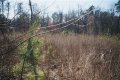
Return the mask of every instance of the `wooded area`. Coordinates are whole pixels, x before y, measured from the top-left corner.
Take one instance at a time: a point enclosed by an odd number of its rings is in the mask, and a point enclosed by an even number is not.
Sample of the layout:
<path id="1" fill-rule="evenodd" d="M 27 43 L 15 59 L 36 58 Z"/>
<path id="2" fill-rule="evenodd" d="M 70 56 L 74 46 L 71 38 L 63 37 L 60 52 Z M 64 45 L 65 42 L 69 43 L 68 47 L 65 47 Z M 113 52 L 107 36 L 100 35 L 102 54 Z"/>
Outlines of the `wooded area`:
<path id="1" fill-rule="evenodd" d="M 28 13 L 30 12 L 23 9 L 23 3 L 18 3 L 15 5 L 16 7 L 14 11 L 14 13 L 16 13 L 12 19 L 9 19 L 10 13 L 9 13 L 11 5 L 11 3 L 6 1 L 7 0 L 1 0 L 1 4 L 0 17 L 0 23 L 1 33 L 2 31 L 6 32 L 13 31 L 20 31 L 24 32 L 28 30 L 29 29 L 29 25 L 31 21 L 31 17 L 32 18 L 34 22 L 36 18 L 40 20 L 38 21 L 40 25 L 39 27 L 45 27 L 54 24 L 62 23 L 67 21 L 71 19 L 79 18 L 81 15 L 85 15 L 84 17 L 80 19 L 80 20 L 73 24 L 69 26 L 68 25 L 68 30 L 78 33 L 98 34 L 106 34 L 115 35 L 119 33 L 120 32 L 120 28 L 119 23 L 120 23 L 119 12 L 119 3 L 116 3 L 115 6 L 117 8 L 114 8 L 108 11 L 103 11 L 100 9 L 98 9 L 93 6 L 91 6 L 88 10 L 84 10 L 80 7 L 79 6 L 77 11 L 75 10 L 70 11 L 66 14 L 65 15 L 62 11 L 54 12 L 50 17 L 48 13 L 43 12 L 37 10 L 38 8 L 37 6 L 29 4 L 31 5 L 31 7 L 32 13 Z M 67 24 L 62 24 L 58 26 L 54 26 L 57 27 L 61 27 L 70 23 L 65 23 Z M 90 11 L 92 11 L 88 14 L 86 16 L 85 14 Z M 29 15 L 33 14 L 32 15 L 32 16 Z"/>

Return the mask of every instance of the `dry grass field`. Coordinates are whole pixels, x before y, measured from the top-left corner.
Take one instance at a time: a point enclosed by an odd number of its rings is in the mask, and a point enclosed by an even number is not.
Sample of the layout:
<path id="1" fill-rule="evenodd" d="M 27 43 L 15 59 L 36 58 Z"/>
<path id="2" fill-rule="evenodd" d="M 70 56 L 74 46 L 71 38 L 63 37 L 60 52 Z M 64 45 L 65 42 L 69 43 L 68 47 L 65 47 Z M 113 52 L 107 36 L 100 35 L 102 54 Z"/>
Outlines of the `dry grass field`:
<path id="1" fill-rule="evenodd" d="M 40 50 L 43 56 L 42 55 L 41 60 L 39 66 L 43 69 L 46 76 L 46 80 L 119 80 L 120 78 L 120 42 L 113 39 L 108 38 L 104 38 L 100 36 L 96 36 L 80 35 L 68 35 L 68 36 L 57 34 L 55 35 L 47 35 L 44 37 L 45 41 L 45 43 L 44 47 Z"/>
<path id="2" fill-rule="evenodd" d="M 39 52 L 41 56 L 40 55 L 39 65 L 39 69 L 43 70 L 43 71 L 45 75 L 45 80 L 119 80 L 120 78 L 120 41 L 119 41 L 114 38 L 105 37 L 101 36 L 94 36 L 86 35 L 74 34 L 66 35 L 60 34 L 56 34 L 50 35 L 52 34 L 47 34 L 43 36 L 40 36 L 44 42 L 44 45 L 40 48 Z M 7 54 L 1 54 L 3 53 L 10 49 L 14 48 L 18 43 L 20 41 L 14 42 L 10 42 L 13 41 L 17 37 L 16 35 L 14 36 L 9 34 L 6 38 L 0 37 L 0 49 L 1 53 L 0 60 L 0 69 L 2 73 L 0 73 L 1 74 L 8 77 L 8 78 L 5 79 L 9 79 L 15 77 L 13 72 L 12 74 L 11 71 L 11 70 L 14 65 L 18 63 L 20 58 L 17 53 L 17 51 L 13 51 Z"/>

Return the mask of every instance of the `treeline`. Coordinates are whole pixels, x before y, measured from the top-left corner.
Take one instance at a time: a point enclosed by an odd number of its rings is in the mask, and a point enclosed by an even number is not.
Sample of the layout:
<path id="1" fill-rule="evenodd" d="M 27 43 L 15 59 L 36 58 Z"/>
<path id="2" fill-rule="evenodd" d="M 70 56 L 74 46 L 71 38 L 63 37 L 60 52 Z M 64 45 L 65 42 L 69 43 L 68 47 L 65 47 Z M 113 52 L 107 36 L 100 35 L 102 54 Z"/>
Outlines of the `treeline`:
<path id="1" fill-rule="evenodd" d="M 67 29 L 77 33 L 81 33 L 94 34 L 108 34 L 112 35 L 120 33 L 120 16 L 116 15 L 116 13 L 114 9 L 110 11 L 102 11 L 99 9 L 95 9 L 94 5 L 93 7 L 92 5 L 88 10 L 84 11 L 81 9 L 77 11 L 73 10 L 74 11 L 69 11 L 68 14 L 64 14 L 64 13 L 60 11 L 61 12 L 54 12 L 52 15 L 52 17 L 49 17 L 48 14 L 45 18 L 45 16 L 43 16 L 39 19 L 42 21 L 40 21 L 42 26 L 47 26 L 52 24 L 56 24 L 68 21 L 72 19 L 78 18 L 82 16 L 80 15 L 86 15 L 77 22 L 67 27 Z M 64 26 L 62 25 L 58 26 L 60 27 Z M 85 14 L 88 12 L 90 14 Z"/>
<path id="2" fill-rule="evenodd" d="M 45 27 L 53 24 L 57 24 L 65 22 L 70 20 L 73 19 L 81 17 L 81 15 L 85 15 L 85 16 L 81 18 L 78 22 L 76 22 L 73 24 L 69 25 L 66 29 L 73 32 L 78 33 L 96 34 L 107 34 L 114 35 L 120 33 L 120 20 L 119 11 L 120 1 L 118 1 L 115 5 L 116 8 L 114 8 L 108 11 L 102 11 L 101 9 L 97 9 L 93 6 L 92 5 L 89 9 L 85 10 L 78 8 L 78 10 L 67 11 L 69 12 L 65 14 L 65 13 L 61 12 L 63 11 L 54 12 L 51 17 L 48 13 L 44 13 L 47 12 L 44 10 L 41 14 L 41 11 L 39 15 L 38 16 L 39 10 L 38 12 L 38 7 L 36 5 L 32 5 L 33 16 L 33 20 L 37 19 L 35 18 L 39 19 L 39 22 L 40 26 L 38 27 Z M 29 29 L 30 19 L 30 12 L 25 10 L 24 11 L 23 3 L 18 3 L 14 6 L 16 6 L 14 12 L 15 13 L 13 18 L 11 19 L 9 19 L 10 13 L 10 9 L 11 3 L 6 1 L 7 0 L 1 0 L 0 3 L 1 3 L 0 6 L 0 28 L 1 32 L 12 31 L 14 30 L 19 31 L 27 31 Z M 62 24 L 55 27 L 61 27 L 71 23 L 72 21 L 69 22 L 65 24 Z M 90 14 L 85 14 L 88 13 Z"/>

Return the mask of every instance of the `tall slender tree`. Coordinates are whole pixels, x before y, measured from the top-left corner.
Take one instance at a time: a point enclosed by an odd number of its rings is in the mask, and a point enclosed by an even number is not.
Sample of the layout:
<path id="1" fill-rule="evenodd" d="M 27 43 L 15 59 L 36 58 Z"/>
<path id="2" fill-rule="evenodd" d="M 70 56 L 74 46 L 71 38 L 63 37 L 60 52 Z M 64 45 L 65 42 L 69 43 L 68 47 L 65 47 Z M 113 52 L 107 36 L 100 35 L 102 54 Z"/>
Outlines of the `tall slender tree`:
<path id="1" fill-rule="evenodd" d="M 4 14 L 4 2 L 7 0 L 0 0 L 0 1 L 2 5 L 2 14 Z"/>
<path id="2" fill-rule="evenodd" d="M 29 0 L 29 5 L 31 13 L 31 24 L 33 20 L 33 10 L 31 0 Z"/>
<path id="3" fill-rule="evenodd" d="M 7 14 L 7 20 L 9 18 L 10 6 L 10 2 L 6 2 L 8 3 L 6 5 L 8 13 Z"/>

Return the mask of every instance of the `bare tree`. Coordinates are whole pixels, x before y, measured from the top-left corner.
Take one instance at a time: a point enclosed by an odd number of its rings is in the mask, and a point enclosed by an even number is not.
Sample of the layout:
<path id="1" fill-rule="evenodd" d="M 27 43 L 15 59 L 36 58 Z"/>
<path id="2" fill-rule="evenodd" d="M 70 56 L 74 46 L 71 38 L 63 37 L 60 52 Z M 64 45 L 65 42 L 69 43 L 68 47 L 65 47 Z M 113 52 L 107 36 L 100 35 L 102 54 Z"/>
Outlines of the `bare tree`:
<path id="1" fill-rule="evenodd" d="M 21 14 L 23 11 L 23 3 L 18 3 L 17 6 L 17 13 Z"/>
<path id="2" fill-rule="evenodd" d="M 7 2 L 6 6 L 7 8 L 7 13 L 8 11 L 7 16 L 7 20 L 9 18 L 9 14 L 10 8 L 10 2 Z"/>
<path id="3" fill-rule="evenodd" d="M 2 5 L 2 14 L 4 14 L 4 2 L 7 0 L 0 0 L 0 1 Z"/>
<path id="4" fill-rule="evenodd" d="M 31 0 L 29 0 L 29 4 L 31 13 L 31 22 L 33 22 L 33 10 Z"/>

